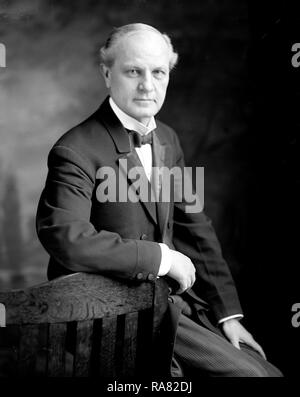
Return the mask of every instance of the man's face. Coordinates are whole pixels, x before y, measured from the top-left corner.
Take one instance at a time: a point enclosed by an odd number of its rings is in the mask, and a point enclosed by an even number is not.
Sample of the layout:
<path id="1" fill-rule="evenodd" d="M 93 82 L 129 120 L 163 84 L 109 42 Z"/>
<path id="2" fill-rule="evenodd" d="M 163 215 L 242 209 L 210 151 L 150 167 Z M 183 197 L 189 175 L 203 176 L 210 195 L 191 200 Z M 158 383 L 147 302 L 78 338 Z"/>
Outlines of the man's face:
<path id="1" fill-rule="evenodd" d="M 157 114 L 160 109 L 163 105 L 169 80 L 169 49 L 163 37 L 156 33 L 148 32 L 137 32 L 127 35 L 118 42 L 115 47 L 115 60 L 112 67 L 103 66 L 103 72 L 106 84 L 111 96 L 120 109 L 130 116 L 147 125 L 151 117 Z"/>

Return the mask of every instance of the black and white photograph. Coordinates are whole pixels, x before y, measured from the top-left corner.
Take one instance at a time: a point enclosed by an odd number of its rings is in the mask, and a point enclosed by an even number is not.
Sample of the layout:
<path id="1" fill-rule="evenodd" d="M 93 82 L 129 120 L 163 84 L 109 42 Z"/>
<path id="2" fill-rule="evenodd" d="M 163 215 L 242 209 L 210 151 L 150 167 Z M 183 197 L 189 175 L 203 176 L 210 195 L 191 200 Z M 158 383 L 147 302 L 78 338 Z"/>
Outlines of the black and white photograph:
<path id="1" fill-rule="evenodd" d="M 178 391 L 186 396 L 197 389 L 203 378 L 295 378 L 299 377 L 300 297 L 299 244 L 300 204 L 299 150 L 300 68 L 300 15 L 294 1 L 197 0 L 0 0 L 0 378 L 92 378 L 100 383 L 103 392 L 129 392 L 133 395 Z"/>

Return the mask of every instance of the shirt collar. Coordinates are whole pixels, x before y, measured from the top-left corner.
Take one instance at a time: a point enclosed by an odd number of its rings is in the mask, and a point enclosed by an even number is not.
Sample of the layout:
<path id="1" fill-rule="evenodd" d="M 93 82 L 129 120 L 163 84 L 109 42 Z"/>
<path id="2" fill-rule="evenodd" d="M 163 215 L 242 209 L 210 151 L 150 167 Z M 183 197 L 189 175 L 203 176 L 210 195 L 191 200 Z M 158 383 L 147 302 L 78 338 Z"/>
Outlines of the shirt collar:
<path id="1" fill-rule="evenodd" d="M 120 109 L 112 98 L 110 96 L 109 101 L 110 105 L 113 111 L 119 120 L 126 129 L 132 130 L 137 132 L 143 135 L 147 134 L 152 131 L 156 128 L 156 125 L 155 118 L 152 116 L 147 126 L 143 124 L 137 120 L 127 114 Z"/>

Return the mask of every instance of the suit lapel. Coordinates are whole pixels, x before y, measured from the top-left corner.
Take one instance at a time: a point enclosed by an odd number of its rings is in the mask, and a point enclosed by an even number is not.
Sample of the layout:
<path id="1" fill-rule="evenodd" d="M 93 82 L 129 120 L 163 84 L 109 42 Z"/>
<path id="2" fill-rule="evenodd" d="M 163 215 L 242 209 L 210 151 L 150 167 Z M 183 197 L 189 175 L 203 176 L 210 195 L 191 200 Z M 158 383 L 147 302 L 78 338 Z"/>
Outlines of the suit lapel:
<path id="1" fill-rule="evenodd" d="M 115 144 L 117 153 L 127 153 L 131 151 L 131 146 L 129 136 L 117 117 L 112 110 L 109 103 L 109 97 L 107 97 L 98 110 L 95 116 L 100 119 L 101 123 L 104 125 L 111 137 Z"/>
<path id="2" fill-rule="evenodd" d="M 100 107 L 97 113 L 97 117 L 101 120 L 114 142 L 117 153 L 122 154 L 117 158 L 118 169 L 125 173 L 129 183 L 134 189 L 136 192 L 135 186 L 133 183 L 137 177 L 129 177 L 135 173 L 129 171 L 138 166 L 140 171 L 139 176 L 141 181 L 140 185 L 147 186 L 147 190 L 154 198 L 154 193 L 149 182 L 139 158 L 131 142 L 128 134 L 112 110 L 109 104 L 109 99 L 108 96 Z M 139 200 L 155 223 L 157 223 L 156 210 L 155 201 L 147 200 L 143 200 L 143 197 L 138 196 Z"/>
<path id="3" fill-rule="evenodd" d="M 153 143 L 152 147 L 153 159 L 153 166 L 154 166 L 152 174 L 151 182 L 155 191 L 156 196 L 157 208 L 158 221 L 162 237 L 164 236 L 166 229 L 170 206 L 170 198 L 165 202 L 162 201 L 162 181 L 159 175 L 163 166 L 170 170 L 171 162 L 171 151 L 167 149 L 167 142 L 163 140 L 163 135 L 158 127 L 156 132 L 153 136 Z"/>
<path id="4" fill-rule="evenodd" d="M 161 235 L 164 236 L 166 229 L 170 205 L 170 198 L 165 202 L 159 200 L 162 188 L 161 183 L 161 178 L 159 178 L 159 171 L 162 167 L 171 168 L 171 149 L 167 150 L 168 144 L 160 127 L 158 126 L 153 137 L 152 154 L 153 152 L 153 171 L 151 179 L 151 186 L 148 180 L 138 156 L 130 141 L 128 134 L 112 110 L 109 104 L 109 97 L 107 97 L 97 112 L 96 116 L 101 120 L 113 140 L 115 144 L 117 153 L 121 154 L 117 160 L 119 168 L 127 173 L 128 182 L 131 186 L 134 179 L 128 178 L 128 174 L 133 167 L 141 167 L 140 177 L 148 188 L 148 192 L 152 192 L 155 196 L 157 204 L 157 218 L 156 215 L 156 206 L 154 201 L 150 200 L 139 200 L 155 223 L 159 224 Z M 122 159 L 126 159 L 127 169 L 126 168 Z"/>

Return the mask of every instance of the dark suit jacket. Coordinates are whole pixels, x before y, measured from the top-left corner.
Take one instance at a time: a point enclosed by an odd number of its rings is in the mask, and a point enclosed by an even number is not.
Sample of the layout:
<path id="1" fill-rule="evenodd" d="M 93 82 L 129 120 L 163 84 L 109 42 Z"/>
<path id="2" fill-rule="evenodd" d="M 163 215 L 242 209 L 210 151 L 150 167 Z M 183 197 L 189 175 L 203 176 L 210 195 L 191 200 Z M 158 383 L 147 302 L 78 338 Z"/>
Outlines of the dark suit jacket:
<path id="1" fill-rule="evenodd" d="M 241 312 L 238 296 L 228 267 L 222 256 L 220 246 L 210 221 L 203 212 L 191 214 L 185 212 L 186 203 L 171 201 L 167 203 L 141 202 L 99 202 L 97 195 L 97 189 L 101 181 L 97 172 L 100 167 L 110 166 L 118 174 L 122 159 L 127 159 L 128 170 L 133 167 L 142 165 L 132 145 L 128 134 L 115 115 L 106 99 L 97 111 L 86 120 L 62 136 L 55 144 L 49 154 L 48 163 L 49 170 L 45 187 L 41 196 L 37 213 L 37 231 L 41 242 L 50 255 L 48 277 L 52 278 L 72 272 L 97 272 L 108 275 L 141 282 L 156 279 L 161 259 L 161 252 L 158 242 L 164 242 L 171 248 L 176 249 L 189 257 L 196 267 L 197 279 L 192 290 L 184 295 L 194 303 L 196 309 L 200 310 L 208 305 L 216 321 L 224 317 Z M 176 132 L 157 120 L 157 128 L 153 143 L 153 157 L 155 166 L 184 167 L 183 153 Z M 133 182 L 128 180 L 128 186 Z"/>

